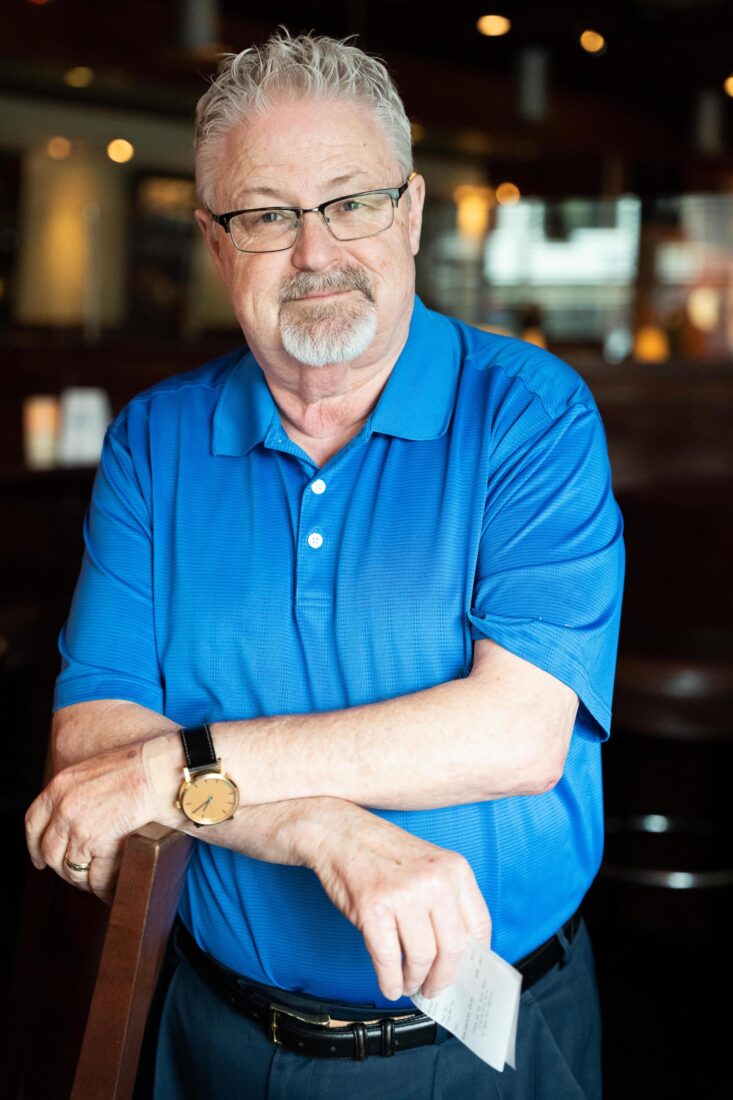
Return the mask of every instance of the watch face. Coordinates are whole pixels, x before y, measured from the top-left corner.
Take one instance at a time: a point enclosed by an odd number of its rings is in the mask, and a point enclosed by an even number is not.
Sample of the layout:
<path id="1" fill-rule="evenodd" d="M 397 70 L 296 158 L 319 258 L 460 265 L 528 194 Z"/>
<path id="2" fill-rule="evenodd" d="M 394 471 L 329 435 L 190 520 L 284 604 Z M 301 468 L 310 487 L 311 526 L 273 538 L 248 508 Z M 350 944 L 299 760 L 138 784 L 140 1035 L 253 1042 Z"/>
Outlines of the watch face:
<path id="1" fill-rule="evenodd" d="M 238 806 L 239 796 L 236 785 L 226 776 L 220 773 L 208 773 L 197 777 L 183 789 L 180 795 L 180 806 L 187 817 L 198 825 L 213 825 L 226 820 L 233 815 Z"/>

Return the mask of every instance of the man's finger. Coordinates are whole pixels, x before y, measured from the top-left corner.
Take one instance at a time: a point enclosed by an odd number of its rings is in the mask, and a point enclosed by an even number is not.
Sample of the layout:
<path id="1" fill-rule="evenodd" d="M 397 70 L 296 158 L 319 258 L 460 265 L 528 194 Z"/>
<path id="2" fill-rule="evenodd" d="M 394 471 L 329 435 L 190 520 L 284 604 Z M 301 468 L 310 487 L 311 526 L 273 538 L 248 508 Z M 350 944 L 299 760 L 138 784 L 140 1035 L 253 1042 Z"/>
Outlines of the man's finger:
<path id="1" fill-rule="evenodd" d="M 402 946 L 403 958 L 404 992 L 409 997 L 420 989 L 435 960 L 437 949 L 435 935 L 429 913 L 424 909 L 417 907 L 400 914 L 398 918 L 398 928 Z"/>
<path id="2" fill-rule="evenodd" d="M 89 879 L 89 871 L 91 867 L 91 860 L 81 856 L 77 853 L 73 853 L 68 856 L 69 861 L 77 865 L 73 868 L 71 868 L 64 857 L 60 871 L 60 875 L 68 882 L 72 885 L 85 891 L 91 891 Z M 86 866 L 85 870 L 78 870 Z"/>
<path id="3" fill-rule="evenodd" d="M 118 856 L 97 856 L 92 860 L 87 879 L 87 888 L 108 905 L 112 902 L 121 859 L 121 848 Z"/>
<path id="4" fill-rule="evenodd" d="M 422 985 L 422 992 L 427 997 L 431 997 L 441 990 L 451 985 L 454 980 L 467 943 L 466 930 L 460 909 L 455 899 L 451 897 L 433 909 L 431 916 L 437 948 L 436 958 Z"/>
<path id="5" fill-rule="evenodd" d="M 491 916 L 485 900 L 472 873 L 464 880 L 458 896 L 458 900 L 466 931 L 478 941 L 489 948 L 491 944 L 492 926 Z"/>
<path id="6" fill-rule="evenodd" d="M 393 914 L 385 908 L 374 913 L 364 923 L 362 932 L 366 947 L 370 955 L 377 976 L 379 987 L 384 996 L 393 1001 L 403 996 L 402 954 L 399 937 Z"/>
<path id="7" fill-rule="evenodd" d="M 50 820 L 41 839 L 40 846 L 41 854 L 45 864 L 66 880 L 76 885 L 78 876 L 72 878 L 72 874 L 77 875 L 64 863 L 67 856 L 70 860 L 79 864 L 83 864 L 89 861 L 89 856 L 85 845 L 72 837 L 69 832 L 68 825 L 60 820 L 57 811 Z"/>
<path id="8" fill-rule="evenodd" d="M 42 793 L 36 798 L 27 811 L 25 818 L 26 841 L 30 857 L 35 867 L 40 870 L 47 865 L 41 851 L 41 842 L 50 817 L 50 811 L 45 797 Z"/>

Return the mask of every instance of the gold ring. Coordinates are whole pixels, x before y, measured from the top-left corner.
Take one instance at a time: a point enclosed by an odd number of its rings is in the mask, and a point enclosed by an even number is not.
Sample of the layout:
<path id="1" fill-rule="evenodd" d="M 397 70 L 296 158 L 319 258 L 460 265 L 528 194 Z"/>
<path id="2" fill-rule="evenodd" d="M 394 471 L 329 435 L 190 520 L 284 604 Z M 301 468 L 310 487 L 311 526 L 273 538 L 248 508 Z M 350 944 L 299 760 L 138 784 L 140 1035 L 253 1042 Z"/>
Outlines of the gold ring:
<path id="1" fill-rule="evenodd" d="M 65 858 L 65 863 L 68 868 L 74 871 L 83 873 L 88 871 L 91 865 L 91 861 L 83 864 L 74 862 L 67 856 Z"/>

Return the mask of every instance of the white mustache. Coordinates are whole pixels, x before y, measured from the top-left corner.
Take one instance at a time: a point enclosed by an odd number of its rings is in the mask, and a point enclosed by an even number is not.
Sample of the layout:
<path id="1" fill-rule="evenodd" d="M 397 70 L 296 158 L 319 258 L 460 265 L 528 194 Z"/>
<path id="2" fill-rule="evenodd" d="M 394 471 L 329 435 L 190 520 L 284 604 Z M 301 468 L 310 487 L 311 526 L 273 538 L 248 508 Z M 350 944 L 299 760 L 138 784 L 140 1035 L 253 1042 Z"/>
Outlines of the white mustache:
<path id="1" fill-rule="evenodd" d="M 370 303 L 374 300 L 370 281 L 366 273 L 361 268 L 352 267 L 318 274 L 313 272 L 299 272 L 289 278 L 281 290 L 280 299 L 281 304 L 307 296 L 311 294 L 353 290 L 361 291 Z"/>

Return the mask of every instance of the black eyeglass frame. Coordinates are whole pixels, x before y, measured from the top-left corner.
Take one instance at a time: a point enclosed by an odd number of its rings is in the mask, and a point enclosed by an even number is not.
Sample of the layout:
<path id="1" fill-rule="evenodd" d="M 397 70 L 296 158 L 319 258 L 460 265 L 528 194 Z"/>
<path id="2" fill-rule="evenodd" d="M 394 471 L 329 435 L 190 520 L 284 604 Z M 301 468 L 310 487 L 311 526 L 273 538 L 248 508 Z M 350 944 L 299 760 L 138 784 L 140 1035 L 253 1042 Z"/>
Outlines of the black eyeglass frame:
<path id="1" fill-rule="evenodd" d="M 341 241 L 366 239 L 380 234 L 390 228 L 394 221 L 394 212 L 402 196 L 417 173 L 412 171 L 404 183 L 398 187 L 374 189 L 341 196 L 328 200 L 312 208 L 301 208 L 281 206 L 270 206 L 237 210 L 221 214 L 210 213 L 211 219 L 228 233 L 236 250 L 250 254 L 263 254 L 268 252 L 285 251 L 295 246 L 303 217 L 305 213 L 318 213 L 334 239 Z M 376 232 L 362 236 L 347 238 L 339 238 L 332 230 L 325 212 L 326 208 L 336 203 L 373 194 L 386 194 L 391 198 L 393 215 L 392 222 Z M 231 232 L 230 223 L 233 218 L 242 214 L 263 213 L 268 211 L 284 211 L 296 214 L 295 233 L 292 243 L 281 248 L 271 249 L 242 249 L 235 242 Z"/>

